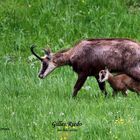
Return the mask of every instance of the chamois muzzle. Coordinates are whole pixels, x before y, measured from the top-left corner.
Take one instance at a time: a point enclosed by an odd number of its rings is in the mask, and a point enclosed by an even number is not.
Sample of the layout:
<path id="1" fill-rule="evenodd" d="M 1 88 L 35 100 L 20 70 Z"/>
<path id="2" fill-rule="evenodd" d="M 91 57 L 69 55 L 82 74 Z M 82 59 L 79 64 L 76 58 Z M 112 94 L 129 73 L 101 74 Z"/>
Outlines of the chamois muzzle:
<path id="1" fill-rule="evenodd" d="M 43 79 L 44 78 L 43 74 L 40 74 L 37 76 L 41 79 Z"/>
<path id="2" fill-rule="evenodd" d="M 34 48 L 37 46 L 33 45 L 32 45 L 30 49 L 33 55 L 37 57 L 40 61 L 44 60 L 34 52 Z"/>

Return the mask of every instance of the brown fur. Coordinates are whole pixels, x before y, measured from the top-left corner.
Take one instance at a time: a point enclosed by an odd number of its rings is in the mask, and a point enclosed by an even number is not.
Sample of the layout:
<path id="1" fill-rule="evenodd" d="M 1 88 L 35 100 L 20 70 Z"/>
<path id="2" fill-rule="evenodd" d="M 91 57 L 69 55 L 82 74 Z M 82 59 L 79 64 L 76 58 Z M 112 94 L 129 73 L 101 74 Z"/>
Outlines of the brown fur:
<path id="1" fill-rule="evenodd" d="M 113 95 L 117 94 L 115 93 L 119 91 L 120 91 L 125 95 L 127 96 L 127 91 L 128 89 L 132 91 L 137 92 L 138 95 L 140 95 L 140 83 L 129 76 L 125 74 L 115 75 L 113 76 L 110 72 L 108 76 L 108 81 L 111 86 L 114 90 Z"/>
<path id="2" fill-rule="evenodd" d="M 137 80 L 140 81 L 140 44 L 134 41 L 127 39 L 117 39 L 111 38 L 113 39 L 89 39 L 83 40 L 78 43 L 72 48 L 65 51 L 61 51 L 52 55 L 50 60 L 47 62 L 53 62 L 56 67 L 67 65 L 72 66 L 73 70 L 78 74 L 78 79 L 74 87 L 73 96 L 76 96 L 78 91 L 80 90 L 86 80 L 88 76 L 95 76 L 97 80 L 99 71 L 103 69 L 104 69 L 106 65 L 111 71 L 116 72 L 123 72 Z M 105 96 L 107 93 L 105 89 L 105 83 L 100 83 L 98 82 L 100 89 L 105 92 Z"/>

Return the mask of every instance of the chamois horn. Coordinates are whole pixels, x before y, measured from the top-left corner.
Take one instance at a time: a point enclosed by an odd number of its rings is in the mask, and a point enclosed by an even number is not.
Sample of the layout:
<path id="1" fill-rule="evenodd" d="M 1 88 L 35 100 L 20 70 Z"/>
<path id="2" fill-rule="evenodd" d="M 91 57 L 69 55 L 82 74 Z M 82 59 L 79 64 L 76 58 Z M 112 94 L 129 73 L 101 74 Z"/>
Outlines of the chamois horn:
<path id="1" fill-rule="evenodd" d="M 37 57 L 40 61 L 44 60 L 34 52 L 34 48 L 37 46 L 33 45 L 32 45 L 30 49 L 33 55 Z"/>

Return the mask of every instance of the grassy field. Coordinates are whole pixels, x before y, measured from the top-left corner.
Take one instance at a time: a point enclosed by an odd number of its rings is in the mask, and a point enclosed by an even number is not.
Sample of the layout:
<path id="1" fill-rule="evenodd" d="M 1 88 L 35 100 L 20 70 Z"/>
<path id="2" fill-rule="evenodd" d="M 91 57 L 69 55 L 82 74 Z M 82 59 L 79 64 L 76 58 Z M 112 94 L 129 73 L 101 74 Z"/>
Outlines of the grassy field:
<path id="1" fill-rule="evenodd" d="M 86 82 L 84 86 L 80 91 L 76 99 L 71 99 L 72 90 L 76 80 L 77 76 L 70 67 L 63 67 L 56 70 L 45 79 L 41 81 L 37 76 L 40 66 L 39 62 L 31 55 L 30 48 L 31 44 L 36 44 L 38 46 L 37 51 L 40 55 L 44 55 L 41 49 L 47 45 L 49 45 L 54 52 L 62 48 L 72 47 L 75 42 L 84 38 L 125 37 L 140 41 L 140 0 L 74 0 L 76 1 L 68 0 L 0 0 L 0 80 L 1 78 L 0 87 L 0 140 L 116 140 L 140 140 L 140 99 L 136 94 L 129 91 L 129 96 L 125 99 L 121 94 L 114 98 L 111 97 L 112 90 L 107 84 L 107 89 L 109 93 L 108 97 L 104 98 L 98 87 L 94 77 L 90 77 Z M 74 123 L 80 121 L 81 126 L 70 127 L 55 126 L 51 125 L 61 121 L 64 123 L 72 122 Z M 59 130 L 64 129 L 63 132 Z"/>

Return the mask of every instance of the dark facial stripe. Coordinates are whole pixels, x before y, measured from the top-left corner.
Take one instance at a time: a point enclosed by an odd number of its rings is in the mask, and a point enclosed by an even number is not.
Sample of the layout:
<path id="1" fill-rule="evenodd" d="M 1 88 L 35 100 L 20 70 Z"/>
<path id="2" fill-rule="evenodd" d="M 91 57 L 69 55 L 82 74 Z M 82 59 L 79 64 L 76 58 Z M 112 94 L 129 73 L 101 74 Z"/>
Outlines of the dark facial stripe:
<path id="1" fill-rule="evenodd" d="M 48 67 L 48 64 L 45 62 L 42 63 L 42 68 L 40 72 L 40 74 L 44 74 L 44 73 Z"/>

